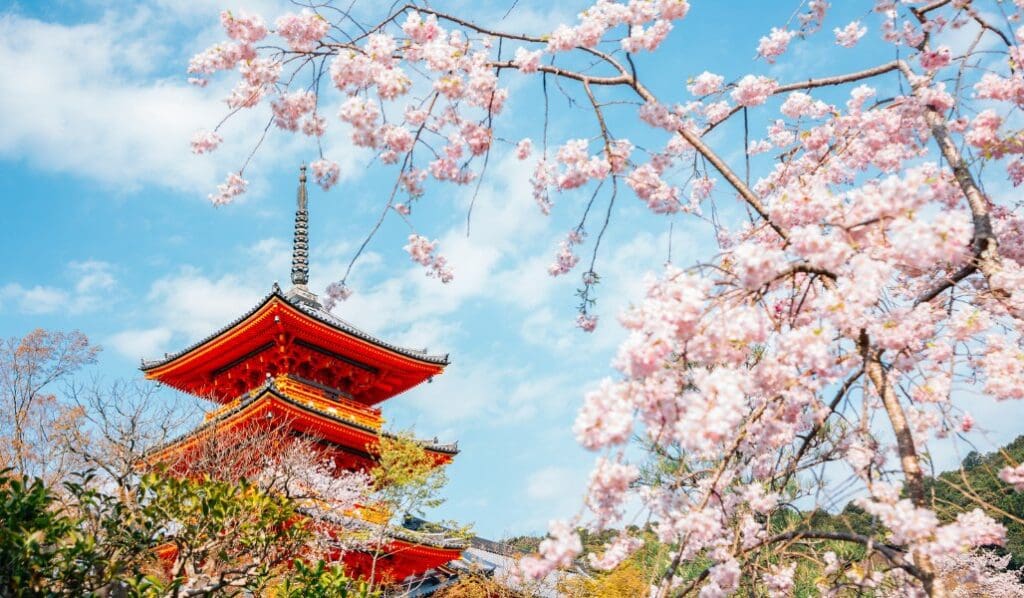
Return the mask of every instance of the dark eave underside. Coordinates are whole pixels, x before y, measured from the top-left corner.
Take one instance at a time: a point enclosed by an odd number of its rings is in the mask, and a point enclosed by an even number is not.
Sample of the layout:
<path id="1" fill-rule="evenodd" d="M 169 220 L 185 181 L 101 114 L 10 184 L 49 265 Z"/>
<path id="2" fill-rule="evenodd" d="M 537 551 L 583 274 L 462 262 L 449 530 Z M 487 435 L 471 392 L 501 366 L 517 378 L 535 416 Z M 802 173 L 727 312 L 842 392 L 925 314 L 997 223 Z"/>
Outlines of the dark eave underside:
<path id="1" fill-rule="evenodd" d="M 340 332 L 368 342 L 380 348 L 426 363 L 445 366 L 449 364 L 448 355 L 431 355 L 425 351 L 407 348 L 389 343 L 361 330 L 321 308 L 290 299 L 281 290 L 279 286 L 275 283 L 271 291 L 253 308 L 219 330 L 182 350 L 158 360 L 149 361 L 143 360 L 140 370 L 144 372 L 167 364 L 197 349 L 220 336 L 255 314 L 271 300 L 276 297 L 301 313 Z"/>

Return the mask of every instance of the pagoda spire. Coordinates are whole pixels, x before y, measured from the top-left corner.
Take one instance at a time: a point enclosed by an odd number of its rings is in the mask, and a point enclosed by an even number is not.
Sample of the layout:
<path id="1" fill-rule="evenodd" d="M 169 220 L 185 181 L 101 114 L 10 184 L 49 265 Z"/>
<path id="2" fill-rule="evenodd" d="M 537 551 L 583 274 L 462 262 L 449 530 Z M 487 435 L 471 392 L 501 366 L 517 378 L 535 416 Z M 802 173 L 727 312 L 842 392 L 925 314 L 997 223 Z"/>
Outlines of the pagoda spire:
<path id="1" fill-rule="evenodd" d="M 306 184 L 307 180 L 306 172 L 307 168 L 304 162 L 300 167 L 299 183 L 297 191 L 297 202 L 295 216 L 291 275 L 292 287 L 286 295 L 291 299 L 313 305 L 319 306 L 318 297 L 308 290 L 309 260 L 308 223 L 308 200 Z"/>

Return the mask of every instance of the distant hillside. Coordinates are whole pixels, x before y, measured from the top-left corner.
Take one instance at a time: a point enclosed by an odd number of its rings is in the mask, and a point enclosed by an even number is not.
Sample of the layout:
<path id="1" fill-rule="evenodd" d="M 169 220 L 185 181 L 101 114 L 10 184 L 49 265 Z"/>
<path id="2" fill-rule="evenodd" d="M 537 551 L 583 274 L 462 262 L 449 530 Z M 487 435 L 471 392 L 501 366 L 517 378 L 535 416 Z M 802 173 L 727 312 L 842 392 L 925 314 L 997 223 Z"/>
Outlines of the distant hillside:
<path id="1" fill-rule="evenodd" d="M 964 458 L 960 469 L 945 472 L 927 480 L 927 487 L 934 499 L 936 512 L 943 521 L 952 521 L 958 513 L 980 507 L 1007 527 L 1007 546 L 994 549 L 1000 555 L 1011 554 L 1010 569 L 1024 569 L 1024 493 L 1019 493 L 998 478 L 998 471 L 1010 462 L 1024 463 L 1024 434 L 1009 444 L 989 454 L 970 453 Z M 632 527 L 630 532 L 645 539 L 645 546 L 612 574 L 604 574 L 589 568 L 587 554 L 602 552 L 604 544 L 616 534 L 613 530 L 594 534 L 580 529 L 583 551 L 576 561 L 576 568 L 587 575 L 561 589 L 568 596 L 616 595 L 623 587 L 656 578 L 667 564 L 667 547 L 658 542 L 649 528 L 642 530 Z M 819 511 L 797 513 L 792 510 L 783 510 L 772 517 L 780 530 L 802 520 L 800 527 L 819 530 L 850 531 L 882 539 L 886 532 L 876 519 L 851 502 L 838 513 Z M 797 595 L 813 595 L 813 583 L 821 572 L 813 562 L 801 562 L 797 577 Z M 523 535 L 507 539 L 503 543 L 525 552 L 535 552 L 543 537 Z M 863 550 L 849 545 L 836 544 L 833 550 L 854 558 Z M 682 578 L 687 578 L 704 568 L 701 562 L 683 566 Z"/>
<path id="2" fill-rule="evenodd" d="M 1000 554 L 1012 554 L 1010 568 L 1024 568 L 1024 493 L 1018 492 L 997 477 L 999 470 L 1008 464 L 1008 456 L 1015 464 L 1024 461 L 1024 434 L 1004 447 L 994 452 L 982 455 L 973 451 L 966 456 L 961 464 L 962 469 L 945 472 L 928 480 L 928 489 L 934 495 L 936 512 L 945 522 L 954 519 L 957 513 L 967 509 L 982 508 L 1007 528 L 1007 544 Z"/>

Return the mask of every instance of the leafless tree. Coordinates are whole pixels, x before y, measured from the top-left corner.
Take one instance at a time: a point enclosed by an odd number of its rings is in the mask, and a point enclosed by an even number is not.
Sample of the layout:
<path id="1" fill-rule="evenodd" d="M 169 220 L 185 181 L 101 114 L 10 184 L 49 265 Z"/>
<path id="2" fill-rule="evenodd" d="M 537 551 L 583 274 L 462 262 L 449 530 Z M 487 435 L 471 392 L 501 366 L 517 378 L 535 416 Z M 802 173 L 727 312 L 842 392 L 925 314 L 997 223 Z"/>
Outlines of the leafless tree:
<path id="1" fill-rule="evenodd" d="M 81 411 L 62 404 L 50 390 L 55 383 L 65 380 L 84 366 L 95 363 L 100 347 L 91 344 L 85 334 L 76 330 L 68 332 L 46 330 L 39 328 L 20 338 L 12 337 L 0 343 L 0 468 L 12 468 L 27 475 L 38 476 L 48 481 L 59 478 L 70 466 L 67 453 L 61 450 L 55 436 L 75 426 L 82 415 Z"/>

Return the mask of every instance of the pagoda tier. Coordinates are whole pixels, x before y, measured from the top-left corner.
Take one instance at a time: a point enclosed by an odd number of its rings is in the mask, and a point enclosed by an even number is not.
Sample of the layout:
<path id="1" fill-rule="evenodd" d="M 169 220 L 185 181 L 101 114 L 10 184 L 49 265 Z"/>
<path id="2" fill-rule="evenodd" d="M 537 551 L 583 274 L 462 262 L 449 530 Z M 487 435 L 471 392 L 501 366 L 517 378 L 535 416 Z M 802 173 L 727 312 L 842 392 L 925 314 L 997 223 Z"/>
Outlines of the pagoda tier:
<path id="1" fill-rule="evenodd" d="M 336 396 L 366 405 L 374 405 L 407 390 L 440 373 L 448 363 L 447 355 L 435 355 L 390 344 L 364 332 L 326 311 L 318 302 L 292 292 L 286 294 L 275 284 L 272 290 L 257 306 L 228 326 L 188 348 L 157 361 L 143 362 L 142 369 L 146 377 L 188 393 L 224 404 L 263 384 L 267 377 L 295 376 Z"/>
<path id="2" fill-rule="evenodd" d="M 443 547 L 417 543 L 406 539 L 389 536 L 390 542 L 379 556 L 375 568 L 372 553 L 357 550 L 348 552 L 342 558 L 347 573 L 355 578 L 368 579 L 372 574 L 377 581 L 385 580 L 393 582 L 399 582 L 411 576 L 416 576 L 460 558 L 465 547 L 464 545 L 458 545 Z"/>
<path id="3" fill-rule="evenodd" d="M 467 539 L 448 536 L 443 533 L 427 533 L 402 527 L 386 527 L 373 517 L 339 517 L 311 512 L 301 511 L 306 515 L 329 527 L 333 527 L 341 536 L 350 535 L 355 531 L 364 533 L 370 538 L 379 538 L 384 542 L 378 551 L 375 565 L 373 552 L 366 550 L 351 550 L 343 553 L 339 551 L 330 556 L 332 560 L 342 560 L 349 575 L 368 580 L 372 575 L 376 581 L 398 582 L 436 568 L 459 558 L 469 544 Z"/>
<path id="4" fill-rule="evenodd" d="M 351 518 L 331 521 L 313 514 L 304 515 L 336 529 L 340 535 L 345 535 L 353 529 L 361 528 L 371 536 L 382 538 L 382 545 L 377 552 L 375 564 L 373 552 L 356 549 L 345 551 L 335 549 L 327 554 L 327 560 L 344 563 L 346 574 L 359 579 L 368 579 L 372 576 L 376 582 L 399 582 L 437 568 L 461 557 L 463 552 L 469 545 L 468 541 L 457 538 L 446 537 L 440 534 L 425 534 L 403 529 L 382 529 L 379 525 Z M 165 544 L 156 549 L 157 555 L 169 570 L 175 559 L 177 552 L 175 544 Z"/>
<path id="5" fill-rule="evenodd" d="M 392 434 L 381 430 L 382 420 L 379 410 L 342 398 L 329 398 L 326 392 L 289 376 L 267 380 L 261 387 L 233 400 L 207 415 L 204 423 L 188 433 L 152 451 L 148 456 L 150 463 L 187 464 L 193 452 L 203 449 L 204 441 L 212 434 L 225 435 L 252 427 L 284 423 L 293 434 L 315 439 L 333 458 L 338 467 L 345 470 L 368 470 L 376 464 L 372 452 L 380 437 L 393 438 Z M 457 444 L 442 444 L 435 441 L 418 441 L 439 465 L 448 464 L 458 452 Z"/>

